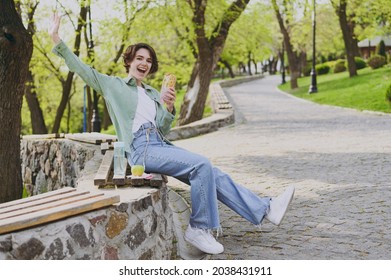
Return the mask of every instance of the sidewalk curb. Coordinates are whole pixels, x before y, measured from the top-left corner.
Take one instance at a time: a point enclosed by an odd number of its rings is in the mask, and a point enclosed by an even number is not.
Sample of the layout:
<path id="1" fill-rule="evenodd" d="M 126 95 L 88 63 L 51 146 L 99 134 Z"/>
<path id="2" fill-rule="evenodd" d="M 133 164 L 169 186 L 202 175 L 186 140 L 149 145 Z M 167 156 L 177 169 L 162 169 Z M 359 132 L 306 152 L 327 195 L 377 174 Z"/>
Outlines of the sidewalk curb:
<path id="1" fill-rule="evenodd" d="M 223 89 L 225 87 L 231 87 L 243 83 L 249 82 L 258 79 L 263 78 L 263 75 L 255 75 L 229 80 L 222 80 L 211 84 L 209 88 L 209 93 L 211 97 L 212 106 L 214 111 L 213 115 L 191 123 L 189 124 L 172 128 L 170 132 L 166 137 L 170 141 L 185 139 L 209 133 L 217 130 L 222 127 L 233 124 L 235 122 L 234 109 L 228 100 Z"/>

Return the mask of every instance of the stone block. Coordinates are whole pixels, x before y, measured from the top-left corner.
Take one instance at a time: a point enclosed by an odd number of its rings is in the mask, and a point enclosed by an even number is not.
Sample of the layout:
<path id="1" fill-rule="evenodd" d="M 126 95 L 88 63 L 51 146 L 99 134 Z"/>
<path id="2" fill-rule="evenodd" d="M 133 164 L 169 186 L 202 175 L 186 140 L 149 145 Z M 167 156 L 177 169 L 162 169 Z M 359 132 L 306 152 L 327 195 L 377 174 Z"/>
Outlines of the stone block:
<path id="1" fill-rule="evenodd" d="M 114 212 L 110 215 L 108 222 L 106 226 L 106 236 L 111 239 L 118 235 L 127 227 L 128 223 L 128 215 L 124 213 Z"/>

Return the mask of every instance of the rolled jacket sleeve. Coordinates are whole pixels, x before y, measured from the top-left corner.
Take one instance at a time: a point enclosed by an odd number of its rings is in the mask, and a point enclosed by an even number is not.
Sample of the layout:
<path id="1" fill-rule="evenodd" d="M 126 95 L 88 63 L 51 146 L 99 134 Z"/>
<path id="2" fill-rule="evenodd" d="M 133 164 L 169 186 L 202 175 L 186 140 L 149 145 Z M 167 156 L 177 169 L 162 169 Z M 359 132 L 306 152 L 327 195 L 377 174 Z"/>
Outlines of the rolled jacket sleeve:
<path id="1" fill-rule="evenodd" d="M 58 56 L 63 58 L 70 71 L 78 74 L 82 78 L 84 82 L 98 92 L 104 95 L 104 91 L 102 90 L 101 83 L 102 80 L 109 79 L 109 76 L 104 74 L 99 73 L 97 70 L 81 61 L 79 57 L 75 55 L 63 41 L 62 41 L 53 48 L 52 52 Z"/>

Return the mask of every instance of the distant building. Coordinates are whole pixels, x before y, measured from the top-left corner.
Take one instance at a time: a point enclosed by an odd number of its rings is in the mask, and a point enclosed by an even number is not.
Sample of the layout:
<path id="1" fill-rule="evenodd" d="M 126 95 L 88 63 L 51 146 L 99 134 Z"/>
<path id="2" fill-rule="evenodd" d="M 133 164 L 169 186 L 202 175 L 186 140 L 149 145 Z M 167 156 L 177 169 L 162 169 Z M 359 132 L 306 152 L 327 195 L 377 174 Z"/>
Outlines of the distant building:
<path id="1" fill-rule="evenodd" d="M 366 59 L 370 57 L 370 54 L 374 54 L 376 52 L 376 48 L 382 39 L 384 41 L 385 45 L 386 52 L 390 55 L 391 55 L 391 37 L 389 36 L 377 36 L 377 37 L 370 39 L 366 39 L 359 42 L 358 45 L 361 55 L 362 58 Z"/>

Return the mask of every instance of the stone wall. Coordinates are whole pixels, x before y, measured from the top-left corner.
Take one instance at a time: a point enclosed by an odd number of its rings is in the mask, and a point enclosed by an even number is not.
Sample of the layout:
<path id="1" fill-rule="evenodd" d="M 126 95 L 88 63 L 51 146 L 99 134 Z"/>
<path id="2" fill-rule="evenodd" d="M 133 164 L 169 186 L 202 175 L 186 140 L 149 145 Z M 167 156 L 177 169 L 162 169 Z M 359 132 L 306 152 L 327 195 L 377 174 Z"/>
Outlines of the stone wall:
<path id="1" fill-rule="evenodd" d="M 103 191 L 114 191 L 120 195 L 122 201 L 116 205 L 74 216 L 61 220 L 6 234 L 0 235 L 0 259 L 128 259 L 169 259 L 176 256 L 176 250 L 172 212 L 168 204 L 167 187 L 164 183 L 160 189 L 143 187 L 135 189 L 130 187 Z M 98 189 L 93 183 L 93 179 L 103 157 L 100 150 L 100 146 L 61 138 L 59 139 L 23 139 L 21 144 L 22 172 L 29 193 L 35 195 L 67 186 L 85 189 Z"/>
<path id="2" fill-rule="evenodd" d="M 71 259 L 75 260 L 86 259 L 102 259 L 106 260 L 127 259 L 170 259 L 176 256 L 172 220 L 172 213 L 167 204 L 167 187 L 153 190 L 150 194 L 131 202 L 123 203 L 72 217 L 59 221 L 7 234 L 0 235 L 0 260 L 13 259 L 26 260 L 37 259 L 56 260 Z"/>
<path id="3" fill-rule="evenodd" d="M 21 140 L 22 175 L 28 195 L 34 195 L 47 192 L 47 191 L 56 190 L 66 186 L 76 187 L 76 182 L 80 175 L 86 163 L 93 157 L 96 152 L 99 152 L 100 146 L 63 139 L 31 139 L 27 138 Z"/>

